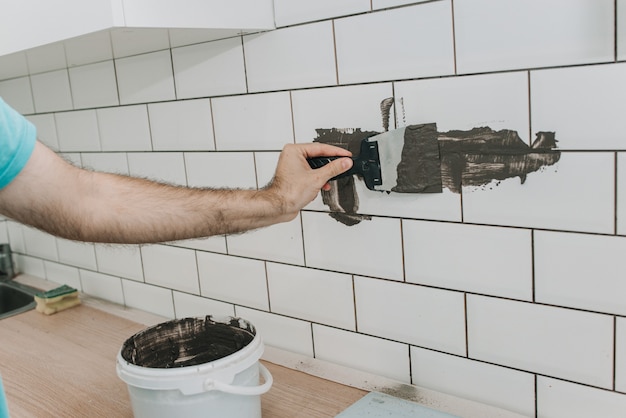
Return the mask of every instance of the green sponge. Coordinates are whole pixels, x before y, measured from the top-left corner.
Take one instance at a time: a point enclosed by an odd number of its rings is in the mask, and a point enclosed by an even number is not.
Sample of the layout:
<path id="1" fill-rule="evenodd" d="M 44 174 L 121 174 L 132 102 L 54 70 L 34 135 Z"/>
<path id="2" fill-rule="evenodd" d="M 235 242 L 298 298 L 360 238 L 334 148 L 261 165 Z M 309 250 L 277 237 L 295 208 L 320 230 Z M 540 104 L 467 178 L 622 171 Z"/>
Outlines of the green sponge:
<path id="1" fill-rule="evenodd" d="M 66 285 L 63 285 L 59 287 L 48 291 L 38 293 L 33 297 L 37 303 L 36 310 L 47 315 L 50 315 L 73 306 L 80 304 L 80 300 L 78 297 L 78 292 L 76 289 Z"/>

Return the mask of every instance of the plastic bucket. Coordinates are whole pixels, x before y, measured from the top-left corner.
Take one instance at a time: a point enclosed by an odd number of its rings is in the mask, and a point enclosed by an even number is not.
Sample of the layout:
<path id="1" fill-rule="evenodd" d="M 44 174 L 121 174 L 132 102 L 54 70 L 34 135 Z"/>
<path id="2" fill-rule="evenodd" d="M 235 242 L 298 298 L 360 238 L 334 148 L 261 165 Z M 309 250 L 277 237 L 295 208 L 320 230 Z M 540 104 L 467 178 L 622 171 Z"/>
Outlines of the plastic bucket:
<path id="1" fill-rule="evenodd" d="M 268 370 L 258 361 L 263 353 L 264 346 L 253 325 L 241 318 L 208 316 L 204 318 L 187 318 L 170 321 L 145 329 L 126 340 L 117 356 L 117 374 L 128 386 L 134 416 L 138 418 L 201 417 L 244 417 L 248 418 L 261 417 L 260 395 L 270 390 L 273 379 Z M 261 374 L 264 380 L 264 384 L 259 384 Z"/>

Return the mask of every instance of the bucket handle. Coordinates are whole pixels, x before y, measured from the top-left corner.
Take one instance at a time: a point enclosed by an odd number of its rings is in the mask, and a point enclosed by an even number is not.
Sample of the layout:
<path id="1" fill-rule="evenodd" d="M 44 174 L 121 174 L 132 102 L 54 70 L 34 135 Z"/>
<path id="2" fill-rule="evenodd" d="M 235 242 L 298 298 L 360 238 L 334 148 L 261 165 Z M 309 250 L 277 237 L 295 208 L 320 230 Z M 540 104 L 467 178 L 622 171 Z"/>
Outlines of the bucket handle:
<path id="1" fill-rule="evenodd" d="M 227 384 L 213 379 L 206 379 L 204 382 L 204 390 L 206 391 L 217 390 L 226 393 L 238 395 L 258 396 L 268 392 L 273 383 L 273 378 L 270 372 L 263 364 L 259 363 L 258 365 L 260 373 L 264 380 L 263 385 L 253 386 L 239 386 Z"/>

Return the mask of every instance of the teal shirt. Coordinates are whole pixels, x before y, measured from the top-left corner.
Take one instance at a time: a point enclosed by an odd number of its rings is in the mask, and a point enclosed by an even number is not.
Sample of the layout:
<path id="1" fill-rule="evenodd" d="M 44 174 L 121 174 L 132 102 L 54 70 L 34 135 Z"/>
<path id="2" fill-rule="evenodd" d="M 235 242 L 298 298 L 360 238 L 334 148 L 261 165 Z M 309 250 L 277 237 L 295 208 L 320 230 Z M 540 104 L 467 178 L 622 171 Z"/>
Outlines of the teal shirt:
<path id="1" fill-rule="evenodd" d="M 20 172 L 26 164 L 34 148 L 36 140 L 36 130 L 34 125 L 10 107 L 0 97 L 0 190 L 8 185 Z"/>

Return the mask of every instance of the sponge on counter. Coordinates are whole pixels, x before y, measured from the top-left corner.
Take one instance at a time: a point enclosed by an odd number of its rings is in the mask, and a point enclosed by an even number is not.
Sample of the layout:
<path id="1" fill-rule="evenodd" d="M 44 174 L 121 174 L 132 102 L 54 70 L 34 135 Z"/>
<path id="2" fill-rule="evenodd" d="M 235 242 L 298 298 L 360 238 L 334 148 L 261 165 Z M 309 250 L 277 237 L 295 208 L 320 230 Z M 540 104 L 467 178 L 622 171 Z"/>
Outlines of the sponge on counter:
<path id="1" fill-rule="evenodd" d="M 34 297 L 37 304 L 36 306 L 36 310 L 46 315 L 50 315 L 65 309 L 72 307 L 81 303 L 78 297 L 78 291 L 70 286 L 64 285 L 57 288 L 44 292 L 37 293 Z"/>

